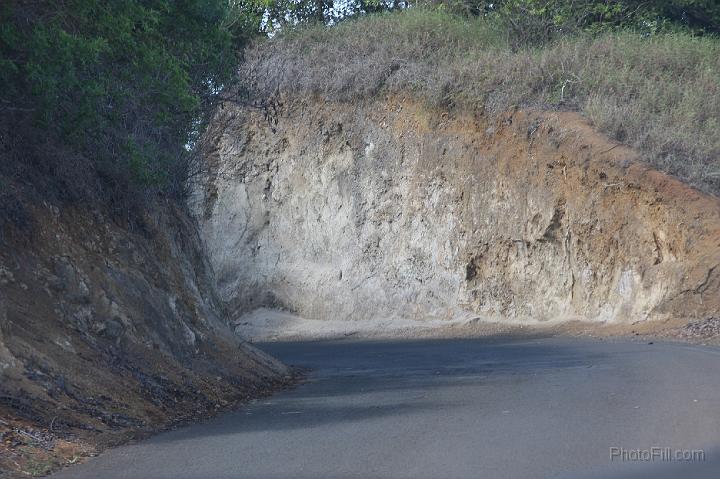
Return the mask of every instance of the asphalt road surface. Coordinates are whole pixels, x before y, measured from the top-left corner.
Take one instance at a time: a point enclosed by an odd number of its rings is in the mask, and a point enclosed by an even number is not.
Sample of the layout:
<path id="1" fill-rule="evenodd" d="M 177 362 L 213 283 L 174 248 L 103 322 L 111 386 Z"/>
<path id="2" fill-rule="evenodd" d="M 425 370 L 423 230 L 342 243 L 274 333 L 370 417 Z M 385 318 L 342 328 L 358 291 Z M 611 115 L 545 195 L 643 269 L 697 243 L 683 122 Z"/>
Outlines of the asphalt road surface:
<path id="1" fill-rule="evenodd" d="M 215 479 L 476 478 L 720 478 L 720 349 L 674 344 L 558 338 L 396 341 L 375 342 L 347 341 L 262 344 L 264 349 L 290 364 L 312 368 L 307 383 L 204 423 L 169 432 L 132 445 L 114 449 L 85 463 L 65 470 L 53 477 L 100 479 Z"/>

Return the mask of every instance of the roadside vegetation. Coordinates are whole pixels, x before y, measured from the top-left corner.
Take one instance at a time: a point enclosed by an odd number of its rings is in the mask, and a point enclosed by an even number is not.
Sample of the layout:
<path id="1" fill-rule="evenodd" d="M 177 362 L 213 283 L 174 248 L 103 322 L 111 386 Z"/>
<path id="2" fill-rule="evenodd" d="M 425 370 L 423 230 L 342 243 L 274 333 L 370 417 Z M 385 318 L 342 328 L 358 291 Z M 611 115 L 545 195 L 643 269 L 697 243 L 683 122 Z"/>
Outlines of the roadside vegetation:
<path id="1" fill-rule="evenodd" d="M 33 1 L 11 0 L 0 4 L 0 224 L 26 224 L 28 215 L 14 190 L 21 184 L 32 184 L 41 198 L 61 202 L 104 204 L 124 218 L 137 217 L 158 194 L 178 200 L 183 199 L 188 179 L 199 170 L 195 145 L 223 94 L 236 90 L 237 68 L 242 70 L 240 90 L 268 98 L 279 88 L 292 92 L 324 94 L 347 102 L 389 92 L 409 93 L 444 108 L 483 108 L 492 113 L 514 106 L 581 110 L 604 132 L 641 150 L 649 162 L 708 191 L 720 192 L 720 93 L 720 49 L 715 35 L 720 31 L 720 4 L 713 0 L 438 0 L 181 0 L 71 0 Z M 245 50 L 256 39 L 256 48 Z"/>
<path id="2" fill-rule="evenodd" d="M 279 90 L 300 94 L 320 95 L 341 101 L 360 101 L 370 97 L 398 93 L 412 95 L 435 106 L 452 109 L 482 109 L 492 115 L 513 106 L 580 111 L 608 136 L 637 148 L 647 162 L 708 192 L 720 193 L 720 42 L 714 35 L 702 34 L 668 23 L 658 29 L 658 22 L 639 20 L 631 25 L 593 24 L 570 28 L 554 16 L 541 30 L 548 33 L 542 38 L 513 31 L 514 17 L 489 15 L 461 15 L 446 6 L 430 8 L 414 8 L 397 13 L 376 14 L 347 21 L 332 28 L 318 25 L 286 31 L 272 40 L 258 41 L 243 69 L 251 95 L 268 96 Z M 517 21 L 540 22 L 517 17 Z"/>
<path id="3" fill-rule="evenodd" d="M 221 89 L 232 82 L 246 39 L 258 31 L 262 9 L 256 4 L 225 0 L 119 0 L 11 1 L 0 4 L 0 130 L 1 150 L 0 172 L 10 181 L 39 182 L 44 193 L 65 200 L 93 201 L 106 200 L 119 212 L 142 208 L 144 198 L 154 192 L 182 196 L 185 178 L 193 158 L 191 146 L 201 131 Z"/>

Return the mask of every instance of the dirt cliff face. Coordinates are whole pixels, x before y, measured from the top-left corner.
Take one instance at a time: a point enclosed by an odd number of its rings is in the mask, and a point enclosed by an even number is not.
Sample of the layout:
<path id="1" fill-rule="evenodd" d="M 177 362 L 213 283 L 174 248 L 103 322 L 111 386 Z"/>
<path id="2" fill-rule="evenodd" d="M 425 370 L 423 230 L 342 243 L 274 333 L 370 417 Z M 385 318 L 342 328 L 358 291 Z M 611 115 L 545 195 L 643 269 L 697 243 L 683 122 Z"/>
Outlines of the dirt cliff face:
<path id="1" fill-rule="evenodd" d="M 578 114 L 512 111 L 492 122 L 480 112 L 474 115 L 430 110 L 412 101 L 389 98 L 360 105 L 313 100 L 287 101 L 274 115 L 228 103 L 218 113 L 205 146 L 210 169 L 196 190 L 193 205 L 216 273 L 222 300 L 231 305 L 237 316 L 258 307 L 279 307 L 308 318 L 362 320 L 379 317 L 419 319 L 466 316 L 512 322 L 533 322 L 573 319 L 627 323 L 681 317 L 704 319 L 717 315 L 720 308 L 720 202 L 638 162 L 634 152 L 594 132 Z"/>
<path id="2" fill-rule="evenodd" d="M 56 206 L 21 196 L 27 218 L 24 227 L 4 227 L 0 239 L 0 474 L 9 470 L 29 474 L 44 474 L 67 462 L 72 462 L 100 447 L 186 421 L 200 419 L 248 398 L 264 395 L 287 382 L 288 368 L 236 338 L 213 291 L 213 278 L 195 226 L 185 212 L 170 203 L 159 202 L 148 217 L 131 228 L 119 225 L 97 210 Z"/>

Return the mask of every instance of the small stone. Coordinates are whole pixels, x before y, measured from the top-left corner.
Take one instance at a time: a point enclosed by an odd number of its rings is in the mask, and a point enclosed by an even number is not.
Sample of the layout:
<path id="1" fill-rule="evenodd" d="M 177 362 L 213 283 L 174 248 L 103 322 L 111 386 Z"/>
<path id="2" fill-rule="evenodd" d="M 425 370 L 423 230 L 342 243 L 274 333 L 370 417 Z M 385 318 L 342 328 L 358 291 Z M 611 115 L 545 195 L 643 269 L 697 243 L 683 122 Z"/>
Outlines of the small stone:
<path id="1" fill-rule="evenodd" d="M 0 285 L 5 285 L 16 282 L 13 273 L 8 269 L 3 266 L 0 266 Z"/>

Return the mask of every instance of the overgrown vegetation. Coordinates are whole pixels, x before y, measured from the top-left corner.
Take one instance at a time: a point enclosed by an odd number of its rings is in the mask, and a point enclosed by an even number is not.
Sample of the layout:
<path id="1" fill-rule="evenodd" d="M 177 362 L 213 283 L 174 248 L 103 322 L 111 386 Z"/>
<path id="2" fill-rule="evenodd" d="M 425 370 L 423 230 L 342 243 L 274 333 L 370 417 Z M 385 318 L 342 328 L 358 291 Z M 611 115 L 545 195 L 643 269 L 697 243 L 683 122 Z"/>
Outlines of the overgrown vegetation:
<path id="1" fill-rule="evenodd" d="M 386 93 L 410 94 L 441 108 L 482 109 L 491 114 L 516 106 L 581 110 L 601 131 L 640 150 L 648 162 L 709 192 L 720 193 L 720 65 L 720 42 L 713 36 L 699 36 L 680 31 L 651 34 L 623 29 L 562 36 L 542 45 L 519 46 L 509 38 L 503 23 L 490 16 L 463 17 L 437 9 L 412 9 L 399 13 L 375 15 L 348 21 L 333 28 L 314 26 L 287 32 L 272 40 L 260 42 L 249 54 L 242 72 L 253 96 L 270 97 L 278 90 L 298 94 L 320 95 L 340 101 L 360 101 Z"/>
<path id="2" fill-rule="evenodd" d="M 714 0 L 484 0 L 267 0 L 263 3 L 267 9 L 264 26 L 265 32 L 278 28 L 285 29 L 301 23 L 315 21 L 330 24 L 361 14 L 383 12 L 421 6 L 440 6 L 452 12 L 470 16 L 492 16 L 494 21 L 502 22 L 514 41 L 537 44 L 579 30 L 602 30 L 610 28 L 634 28 L 648 32 L 664 31 L 680 28 L 697 33 L 720 32 L 720 4 Z"/>
<path id="3" fill-rule="evenodd" d="M 386 91 L 411 92 L 443 106 L 485 107 L 494 112 L 512 104 L 581 109 L 604 131 L 641 149 L 652 162 L 708 190 L 720 190 L 718 162 L 718 47 L 715 38 L 698 36 L 720 31 L 720 4 L 713 0 L 404 0 L 118 0 L 8 0 L 0 8 L 0 177 L 39 183 L 41 192 L 72 200 L 101 198 L 125 214 L 150 193 L 160 192 L 181 198 L 195 160 L 193 148 L 223 90 L 233 83 L 243 48 L 253 36 L 280 32 L 280 38 L 255 51 L 244 71 L 254 71 L 257 95 L 270 95 L 276 88 L 325 94 L 349 100 Z M 5 203 L 18 204 L 13 192 L 6 188 Z M 395 16 L 377 12 L 407 10 Z M 346 20 L 373 13 L 360 20 Z"/>
<path id="4" fill-rule="evenodd" d="M 681 30 L 698 34 L 720 32 L 720 4 L 714 0 L 658 0 L 649 2 L 644 0 L 448 0 L 446 4 L 453 12 L 477 16 L 491 17 L 493 21 L 501 23 L 507 33 L 507 38 L 511 46 L 540 45 L 557 38 L 580 32 L 598 32 L 616 29 L 629 29 L 646 34 Z"/>
<path id="5" fill-rule="evenodd" d="M 21 159 L 12 163 L 26 175 L 39 171 L 45 175 L 61 177 L 71 171 L 66 185 L 71 189 L 73 181 L 83 184 L 78 189 L 98 189 L 104 193 L 111 192 L 119 202 L 149 190 L 180 193 L 191 156 L 186 146 L 194 141 L 201 129 L 220 89 L 232 80 L 239 60 L 238 52 L 249 34 L 257 31 L 262 10 L 250 4 L 224 0 L 127 0 L 105 1 L 96 0 L 10 1 L 0 5 L 0 111 L 6 131 L 2 142 L 6 152 L 19 147 Z M 12 158 L 3 158 L 6 169 Z"/>

